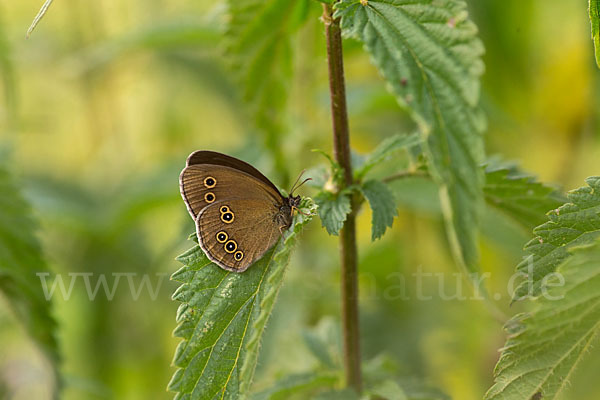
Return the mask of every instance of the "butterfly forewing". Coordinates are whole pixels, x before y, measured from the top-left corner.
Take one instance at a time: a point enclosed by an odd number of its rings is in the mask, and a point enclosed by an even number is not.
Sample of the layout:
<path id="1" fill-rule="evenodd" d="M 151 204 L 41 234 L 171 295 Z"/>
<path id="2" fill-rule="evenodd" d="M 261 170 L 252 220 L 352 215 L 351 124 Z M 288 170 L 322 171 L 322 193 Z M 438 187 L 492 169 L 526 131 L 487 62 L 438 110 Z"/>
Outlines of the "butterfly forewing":
<path id="1" fill-rule="evenodd" d="M 279 193 L 277 187 L 266 177 L 259 171 L 251 165 L 239 159 L 217 152 L 204 150 L 200 150 L 192 153 L 188 158 L 186 162 L 186 166 L 206 164 L 212 165 L 216 165 L 228 167 L 238 171 L 244 172 L 258 179 L 268 186 L 276 192 Z"/>
<path id="2" fill-rule="evenodd" d="M 227 199 L 216 202 L 203 209 L 197 217 L 196 222 L 197 233 L 200 245 L 210 259 L 223 268 L 231 271 L 242 272 L 259 259 L 281 238 L 281 231 L 274 218 L 278 210 L 266 195 L 261 198 L 249 198 Z"/>
<path id="3" fill-rule="evenodd" d="M 224 166 L 208 164 L 199 164 L 186 167 L 180 175 L 180 188 L 182 196 L 191 215 L 195 219 L 203 208 L 222 200 L 237 198 L 253 198 L 264 199 L 272 204 L 280 204 L 284 200 L 278 191 L 248 173 Z"/>

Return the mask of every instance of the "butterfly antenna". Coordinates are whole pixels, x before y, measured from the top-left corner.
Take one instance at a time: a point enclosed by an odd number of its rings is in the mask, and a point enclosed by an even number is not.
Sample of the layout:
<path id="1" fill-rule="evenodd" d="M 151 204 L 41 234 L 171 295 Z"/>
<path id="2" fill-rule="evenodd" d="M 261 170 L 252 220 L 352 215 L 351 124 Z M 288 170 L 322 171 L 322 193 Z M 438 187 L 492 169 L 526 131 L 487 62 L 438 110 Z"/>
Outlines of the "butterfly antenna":
<path id="1" fill-rule="evenodd" d="M 300 180 L 302 176 L 306 171 L 306 169 L 305 169 L 301 171 L 301 172 L 298 176 L 296 180 L 292 186 L 292 187 L 289 193 L 290 193 L 290 197 L 293 193 L 295 189 L 296 190 L 299 186 L 298 187 L 296 186 Z"/>
<path id="2" fill-rule="evenodd" d="M 294 188 L 294 190 L 296 190 L 306 183 L 307 182 L 312 180 L 313 179 L 309 177 L 309 178 L 304 179 L 303 181 Z"/>

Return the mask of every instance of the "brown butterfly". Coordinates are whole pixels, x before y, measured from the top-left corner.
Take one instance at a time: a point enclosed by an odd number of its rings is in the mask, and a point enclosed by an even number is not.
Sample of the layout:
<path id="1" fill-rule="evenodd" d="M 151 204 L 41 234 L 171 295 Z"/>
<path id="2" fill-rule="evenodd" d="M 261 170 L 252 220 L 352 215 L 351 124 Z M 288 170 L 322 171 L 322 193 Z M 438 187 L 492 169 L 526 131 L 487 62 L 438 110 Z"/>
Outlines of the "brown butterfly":
<path id="1" fill-rule="evenodd" d="M 284 197 L 273 183 L 255 168 L 249 164 L 221 153 L 209 151 L 196 151 L 189 156 L 179 179 L 181 194 L 189 212 L 196 224 L 196 232 L 200 246 L 210 260 L 225 270 L 237 272 L 243 272 L 264 255 L 279 239 L 284 231 L 291 226 L 294 212 L 300 204 L 301 196 L 293 196 L 293 187 L 289 197 Z M 311 178 L 296 186 L 298 179 L 294 187 L 298 187 Z"/>

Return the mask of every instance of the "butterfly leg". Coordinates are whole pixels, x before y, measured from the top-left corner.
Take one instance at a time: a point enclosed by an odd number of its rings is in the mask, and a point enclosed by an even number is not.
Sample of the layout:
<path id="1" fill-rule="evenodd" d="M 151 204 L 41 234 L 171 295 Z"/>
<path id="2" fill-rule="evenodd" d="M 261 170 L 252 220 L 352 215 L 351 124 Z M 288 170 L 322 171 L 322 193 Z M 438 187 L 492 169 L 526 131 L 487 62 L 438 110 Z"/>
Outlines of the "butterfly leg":
<path id="1" fill-rule="evenodd" d="M 291 208 L 291 213 L 289 214 L 293 215 L 293 212 L 296 211 L 302 215 L 308 216 L 313 214 L 303 212 L 300 208 L 293 206 Z"/>

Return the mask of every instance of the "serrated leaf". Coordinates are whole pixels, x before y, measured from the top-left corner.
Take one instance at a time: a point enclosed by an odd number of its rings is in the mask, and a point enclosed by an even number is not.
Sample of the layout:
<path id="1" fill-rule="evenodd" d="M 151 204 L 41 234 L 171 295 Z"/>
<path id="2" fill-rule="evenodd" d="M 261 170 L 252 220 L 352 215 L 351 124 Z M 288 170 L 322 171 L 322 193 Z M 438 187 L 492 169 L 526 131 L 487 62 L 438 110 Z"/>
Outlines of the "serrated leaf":
<path id="1" fill-rule="evenodd" d="M 573 254 L 556 270 L 564 279 L 564 286 L 557 281 L 554 286 L 549 288 L 546 296 L 538 298 L 533 312 L 516 316 L 505 325 L 509 336 L 495 369 L 495 383 L 486 394 L 485 400 L 517 400 L 537 398 L 547 400 L 555 399 L 568 384 L 571 374 L 590 347 L 592 341 L 600 331 L 600 246 L 597 241 L 594 245 L 573 249 Z"/>
<path id="2" fill-rule="evenodd" d="M 51 313 L 51 301 L 46 299 L 40 283 L 40 278 L 37 274 L 50 275 L 48 268 L 42 254 L 41 246 L 35 235 L 38 226 L 31 216 L 31 210 L 29 205 L 22 196 L 20 188 L 4 167 L 0 165 L 0 233 L 0 290 L 5 296 L 18 318 L 24 325 L 28 333 L 49 359 L 58 377 L 59 352 L 55 334 L 57 324 Z"/>
<path id="3" fill-rule="evenodd" d="M 385 183 L 375 180 L 369 180 L 362 184 L 360 189 L 367 200 L 372 210 L 372 233 L 371 238 L 373 241 L 383 236 L 387 228 L 391 228 L 395 217 L 397 216 L 397 211 L 394 196 Z"/>
<path id="4" fill-rule="evenodd" d="M 525 249 L 529 255 L 517 266 L 517 270 L 527 275 L 528 279 L 521 282 L 515 291 L 514 299 L 518 299 L 527 295 L 538 296 L 541 291 L 543 278 L 548 274 L 554 272 L 559 264 L 569 256 L 568 249 L 574 246 L 593 243 L 600 234 L 600 177 L 591 177 L 586 179 L 587 186 L 569 192 L 567 196 L 570 202 L 548 213 L 549 221 L 535 228 L 533 232 L 536 237 L 526 244 Z"/>
<path id="5" fill-rule="evenodd" d="M 549 210 L 554 209 L 566 202 L 566 198 L 552 187 L 536 181 L 534 177 L 526 174 L 513 166 L 499 165 L 501 166 L 487 166 L 486 171 L 486 180 L 484 191 L 486 202 L 492 206 L 504 212 L 526 228 L 531 229 L 543 223 L 547 220 L 546 214 Z"/>
<path id="6" fill-rule="evenodd" d="M 335 17 L 340 17 L 344 34 L 358 38 L 363 42 L 373 61 L 386 80 L 401 106 L 407 109 L 418 124 L 425 140 L 424 147 L 431 173 L 438 186 L 449 238 L 458 263 L 472 272 L 478 270 L 477 231 L 478 212 L 482 202 L 483 175 L 479 166 L 485 157 L 481 133 L 486 125 L 478 105 L 479 91 L 479 77 L 483 71 L 483 64 L 480 59 L 483 49 L 474 24 L 468 19 L 465 2 L 457 0 L 414 0 L 410 1 L 388 0 L 342 0 L 336 7 Z"/>
<path id="7" fill-rule="evenodd" d="M 395 135 L 386 139 L 379 144 L 372 153 L 369 154 L 361 164 L 359 168 L 355 168 L 354 175 L 357 180 L 362 179 L 373 167 L 394 155 L 396 151 L 408 147 L 414 146 L 422 142 L 421 135 L 418 133 L 414 133 L 407 135 Z"/>
<path id="8" fill-rule="evenodd" d="M 256 365 L 260 342 L 267 321 L 272 311 L 297 234 L 312 217 L 316 205 L 309 199 L 303 199 L 301 207 L 307 215 L 296 214 L 292 228 L 284 233 L 284 238 L 244 273 L 235 273 L 223 270 L 211 262 L 197 245 L 178 258 L 185 265 L 171 277 L 182 284 L 172 297 L 181 302 L 177 315 L 178 326 L 173 334 L 183 339 L 176 351 L 173 364 L 178 368 L 169 385 L 169 390 L 177 393 L 175 399 L 239 399 L 248 394 Z"/>
<path id="9" fill-rule="evenodd" d="M 600 0 L 589 0 L 589 12 L 591 24 L 592 38 L 594 45 L 595 50 L 596 62 L 600 69 Z"/>
<path id="10" fill-rule="evenodd" d="M 345 192 L 342 192 L 337 194 L 326 191 L 323 191 L 316 196 L 314 200 L 318 207 L 318 212 L 322 226 L 326 228 L 327 232 L 331 235 L 337 235 L 343 226 L 348 214 L 351 212 L 351 202 L 350 195 Z"/>
<path id="11" fill-rule="evenodd" d="M 266 390 L 252 396 L 252 400 L 285 400 L 294 395 L 302 395 L 307 398 L 318 389 L 329 389 L 335 386 L 341 378 L 338 374 L 330 373 L 307 373 L 303 374 L 297 374 L 288 376 L 280 380 L 272 387 Z"/>
<path id="12" fill-rule="evenodd" d="M 26 37 L 29 38 L 29 37 L 38 24 L 45 15 L 53 0 L 46 0 L 32 22 L 32 23 L 28 29 Z"/>

